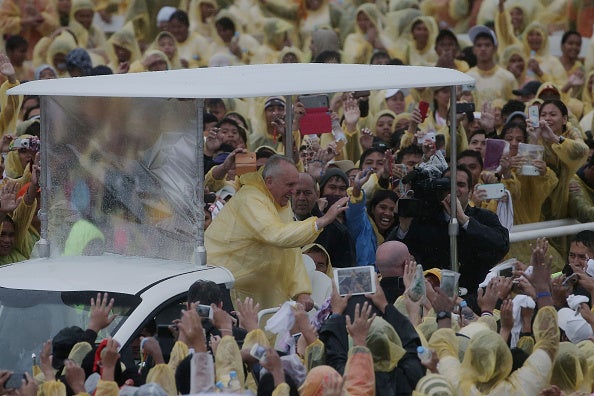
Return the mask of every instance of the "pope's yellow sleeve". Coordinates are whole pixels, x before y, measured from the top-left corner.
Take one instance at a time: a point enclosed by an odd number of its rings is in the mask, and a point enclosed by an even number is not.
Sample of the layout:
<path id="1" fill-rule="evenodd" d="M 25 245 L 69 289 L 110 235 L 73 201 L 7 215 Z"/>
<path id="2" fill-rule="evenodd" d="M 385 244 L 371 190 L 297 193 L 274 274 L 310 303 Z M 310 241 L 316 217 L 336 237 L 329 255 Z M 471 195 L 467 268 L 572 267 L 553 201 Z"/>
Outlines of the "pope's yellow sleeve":
<path id="1" fill-rule="evenodd" d="M 204 186 L 209 189 L 210 192 L 216 192 L 223 188 L 227 185 L 231 184 L 231 186 L 237 191 L 240 187 L 239 183 L 239 179 L 237 176 L 233 182 L 226 181 L 224 178 L 219 180 L 214 178 L 213 174 L 212 174 L 214 167 L 209 170 L 205 176 Z"/>

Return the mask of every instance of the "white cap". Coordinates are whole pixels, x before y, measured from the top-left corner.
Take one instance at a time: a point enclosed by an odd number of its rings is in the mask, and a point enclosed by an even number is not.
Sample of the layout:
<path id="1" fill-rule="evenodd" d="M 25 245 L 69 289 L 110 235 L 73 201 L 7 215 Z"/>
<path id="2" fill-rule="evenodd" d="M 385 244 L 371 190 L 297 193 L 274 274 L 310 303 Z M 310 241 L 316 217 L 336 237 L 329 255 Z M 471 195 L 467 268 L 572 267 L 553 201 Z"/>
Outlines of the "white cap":
<path id="1" fill-rule="evenodd" d="M 493 40 L 495 46 L 497 46 L 498 42 L 495 34 L 492 30 L 485 26 L 481 25 L 476 25 L 469 30 L 468 35 L 473 44 L 476 38 L 476 36 L 482 33 L 485 33 L 491 36 Z"/>
<path id="2" fill-rule="evenodd" d="M 563 308 L 558 311 L 558 322 L 559 326 L 565 333 L 570 342 L 575 343 L 585 340 L 594 335 L 592 328 L 588 322 L 578 313 L 577 316 L 575 311 L 569 308 Z"/>
<path id="3" fill-rule="evenodd" d="M 402 89 L 387 89 L 385 93 L 385 99 L 387 99 L 395 95 L 399 92 L 403 92 L 402 93 L 405 97 L 408 94 L 406 90 Z"/>
<path id="4" fill-rule="evenodd" d="M 167 6 L 163 6 L 159 11 L 157 15 L 157 24 L 163 23 L 164 22 L 168 22 L 170 18 L 177 10 L 175 7 Z"/>

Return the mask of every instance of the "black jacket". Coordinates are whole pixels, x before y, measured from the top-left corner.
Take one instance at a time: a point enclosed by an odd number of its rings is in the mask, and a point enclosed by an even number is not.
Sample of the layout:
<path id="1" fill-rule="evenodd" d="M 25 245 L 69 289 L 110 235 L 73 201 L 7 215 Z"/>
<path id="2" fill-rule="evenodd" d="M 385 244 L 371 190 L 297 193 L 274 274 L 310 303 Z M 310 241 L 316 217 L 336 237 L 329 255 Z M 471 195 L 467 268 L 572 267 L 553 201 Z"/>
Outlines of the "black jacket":
<path id="1" fill-rule="evenodd" d="M 376 395 L 386 396 L 401 395 L 411 395 L 419 379 L 425 375 L 425 369 L 418 359 L 416 350 L 421 344 L 419 336 L 407 317 L 390 304 L 388 304 L 383 318 L 393 326 L 401 341 L 406 353 L 400 360 L 394 370 L 385 373 L 375 372 L 376 386 Z M 348 356 L 348 334 L 346 328 L 345 315 L 338 315 L 328 319 L 322 326 L 320 330 L 320 340 L 325 343 L 326 363 L 334 368 L 343 376 Z"/>
<path id="2" fill-rule="evenodd" d="M 468 206 L 464 213 L 471 218 L 466 230 L 460 225 L 457 240 L 459 269 L 460 275 L 459 285 L 468 289 L 469 294 L 476 294 L 478 286 L 485 278 L 488 271 L 503 258 L 509 249 L 509 231 L 500 223 L 496 214 L 487 210 Z M 425 270 L 435 267 L 450 269 L 450 244 L 448 232 L 448 223 L 442 215 L 432 221 L 421 221 L 415 218 L 412 222 L 409 230 L 403 240 L 397 237 L 398 227 L 390 233 L 387 240 L 398 240 L 406 244 L 410 252 Z"/>

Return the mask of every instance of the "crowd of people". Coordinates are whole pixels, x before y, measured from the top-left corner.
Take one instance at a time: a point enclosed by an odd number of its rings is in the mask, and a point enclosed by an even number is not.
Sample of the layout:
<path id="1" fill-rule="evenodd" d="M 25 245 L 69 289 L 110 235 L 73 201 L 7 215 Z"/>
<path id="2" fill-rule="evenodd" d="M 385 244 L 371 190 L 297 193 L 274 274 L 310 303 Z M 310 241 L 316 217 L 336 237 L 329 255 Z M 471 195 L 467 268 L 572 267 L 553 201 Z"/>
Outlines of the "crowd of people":
<path id="1" fill-rule="evenodd" d="M 594 231 L 583 231 L 573 236 L 510 243 L 509 233 L 515 225 L 572 218 L 584 223 L 594 222 L 594 39 L 581 57 L 582 38 L 591 37 L 594 6 L 580 1 L 343 0 L 61 0 L 3 1 L 0 5 L 0 29 L 6 53 L 0 55 L 0 118 L 2 163 L 0 265 L 31 259 L 40 236 L 40 98 L 5 95 L 8 89 L 31 80 L 268 63 L 354 63 L 376 65 L 438 66 L 469 74 L 477 83 L 457 88 L 457 129 L 450 128 L 451 87 L 395 89 L 324 94 L 312 98 L 328 110 L 312 124 L 308 97 L 295 98 L 289 108 L 285 97 L 206 99 L 204 115 L 204 239 L 209 264 L 227 267 L 237 280 L 231 291 L 235 312 L 225 312 L 219 286 L 199 281 L 189 290 L 187 307 L 172 327 L 177 342 L 165 352 L 154 329 L 143 328 L 134 359 L 119 355 L 117 341 L 107 338 L 96 347 L 97 333 L 112 321 L 108 296 L 98 295 L 87 330 L 67 328 L 40 348 L 40 362 L 17 391 L 7 386 L 11 372 L 0 370 L 0 394 L 178 394 L 220 392 L 284 395 L 455 395 L 459 394 L 580 395 L 594 391 L 594 315 L 590 307 L 594 285 Z M 67 256 L 125 252 L 129 246 L 151 255 L 167 248 L 130 229 L 129 224 L 157 225 L 179 243 L 168 247 L 189 260 L 195 230 L 175 222 L 191 213 L 170 190 L 159 195 L 159 205 L 145 205 L 152 186 L 166 187 L 149 163 L 185 153 L 164 150 L 172 136 L 136 136 L 122 149 L 121 126 L 134 128 L 134 121 L 118 123 L 126 111 L 104 103 L 113 112 L 112 125 L 97 125 L 105 140 L 65 144 L 51 154 L 64 160 L 48 187 L 59 190 L 67 211 L 51 206 L 52 224 L 69 223 L 58 252 Z M 370 266 L 379 274 L 375 291 L 357 296 L 338 294 L 332 269 Z M 452 223 L 458 226 L 456 281 L 449 285 Z M 275 333 L 258 320 L 257 309 L 282 307 L 270 320 L 285 331 Z M 456 134 L 457 169 L 448 168 L 451 134 Z M 120 160 L 132 151 L 155 156 L 138 164 Z M 210 305 L 214 316 L 202 319 L 194 307 L 197 303 Z M 549 40 L 560 35 L 561 57 L 552 56 Z M 74 179 L 58 185 L 55 176 L 63 173 Z M 96 221 L 106 212 L 118 214 L 108 222 Z M 96 113 L 79 113 L 82 125 Z M 450 182 L 455 177 L 456 197 L 450 196 Z M 75 213 L 76 219 L 59 219 L 61 213 Z M 67 165 L 81 162 L 84 172 Z M 92 171 L 110 165 L 116 170 Z M 292 147 L 284 147 L 289 133 Z"/>

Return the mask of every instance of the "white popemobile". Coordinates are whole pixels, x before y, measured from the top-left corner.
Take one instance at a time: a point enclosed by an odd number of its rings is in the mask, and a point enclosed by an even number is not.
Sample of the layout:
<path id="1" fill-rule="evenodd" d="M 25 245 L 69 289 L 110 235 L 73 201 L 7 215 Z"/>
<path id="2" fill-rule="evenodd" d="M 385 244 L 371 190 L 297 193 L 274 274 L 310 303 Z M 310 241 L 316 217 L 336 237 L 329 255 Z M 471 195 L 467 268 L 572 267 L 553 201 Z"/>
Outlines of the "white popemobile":
<path id="1" fill-rule="evenodd" d="M 31 368 L 31 353 L 39 354 L 42 343 L 67 326 L 87 327 L 90 298 L 107 291 L 115 300 L 114 312 L 119 316 L 97 339 L 113 335 L 126 353 L 142 328 L 154 319 L 160 328 L 178 316 L 184 305 L 188 287 L 198 279 L 211 280 L 227 290 L 233 286 L 234 278 L 228 270 L 207 262 L 203 242 L 203 196 L 194 192 L 203 190 L 202 138 L 202 113 L 205 98 L 252 98 L 286 94 L 289 107 L 292 95 L 415 87 L 456 86 L 474 83 L 473 79 L 455 70 L 425 67 L 310 64 L 285 64 L 225 67 L 35 81 L 13 88 L 8 94 L 41 95 L 42 122 L 41 175 L 42 197 L 39 214 L 42 226 L 41 241 L 35 246 L 38 258 L 0 267 L 0 365 L 2 369 L 22 370 Z M 88 242 L 83 234 L 71 235 L 72 225 L 84 220 L 111 241 L 108 253 L 98 256 L 64 256 L 66 240 L 75 236 L 80 243 Z M 289 133 L 284 142 L 291 145 Z"/>

